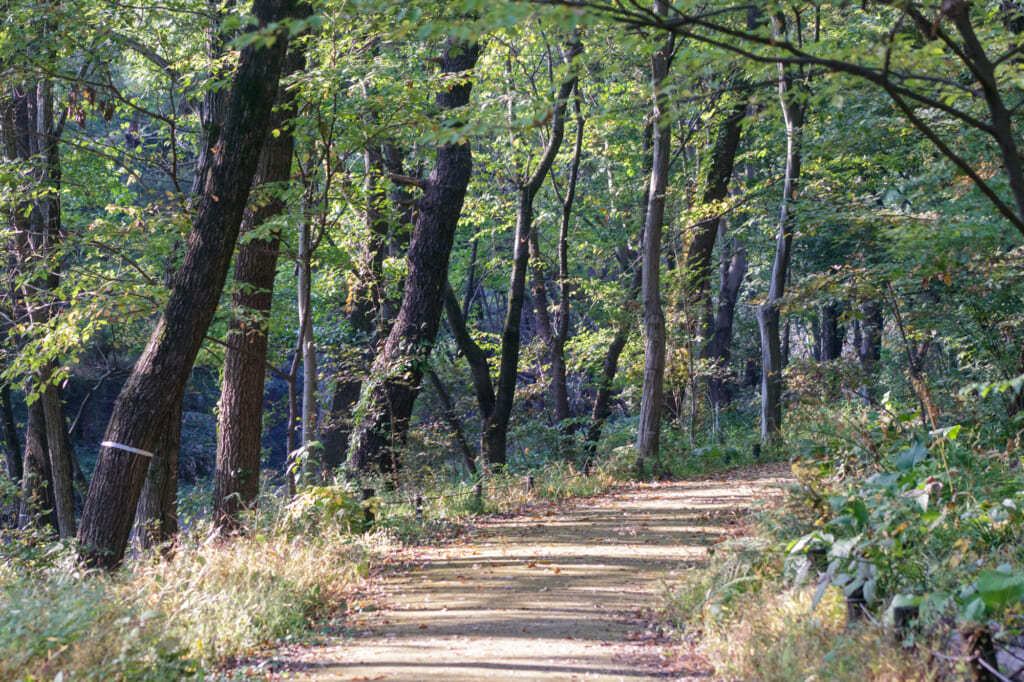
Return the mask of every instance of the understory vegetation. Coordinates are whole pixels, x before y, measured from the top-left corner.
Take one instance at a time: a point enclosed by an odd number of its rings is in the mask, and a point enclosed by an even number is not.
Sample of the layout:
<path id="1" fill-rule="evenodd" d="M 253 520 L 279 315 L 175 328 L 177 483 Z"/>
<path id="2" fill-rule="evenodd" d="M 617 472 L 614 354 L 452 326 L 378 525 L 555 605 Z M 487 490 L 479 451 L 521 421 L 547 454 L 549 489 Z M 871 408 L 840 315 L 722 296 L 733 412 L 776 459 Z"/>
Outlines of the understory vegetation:
<path id="1" fill-rule="evenodd" d="M 679 629 L 680 636 L 708 658 L 718 673 L 730 679 L 788 680 L 796 670 L 806 678 L 889 680 L 1018 679 L 1024 667 L 1024 619 L 1020 608 L 1024 597 L 1024 491 L 1020 440 L 1024 425 L 1020 418 L 980 421 L 972 408 L 950 416 L 939 429 L 921 428 L 919 411 L 902 411 L 888 400 L 875 408 L 856 403 L 796 409 L 786 430 L 795 482 L 751 517 L 753 535 L 712 546 L 708 567 L 694 571 L 680 584 L 668 587 L 665 614 Z M 972 395 L 966 405 L 982 399 Z"/>
<path id="2" fill-rule="evenodd" d="M 510 511 L 539 500 L 558 500 L 601 493 L 620 480 L 609 465 L 599 465 L 586 474 L 556 463 L 527 475 L 506 474 L 489 478 L 478 495 L 473 484 L 463 484 L 424 469 L 415 480 L 365 499 L 353 484 L 342 481 L 307 487 L 290 499 L 282 487 L 266 487 L 236 533 L 223 537 L 210 521 L 206 490 L 192 489 L 182 499 L 182 516 L 190 526 L 166 546 L 137 552 L 116 575 L 80 567 L 73 543 L 59 540 L 43 529 L 5 530 L 0 533 L 0 679 L 171 680 L 175 679 L 258 678 L 275 671 L 264 665 L 268 653 L 284 644 L 313 642 L 326 635 L 347 632 L 362 608 L 359 589 L 384 557 L 407 544 L 443 542 L 457 535 L 466 516 Z M 425 491 L 418 508 L 413 490 Z"/>

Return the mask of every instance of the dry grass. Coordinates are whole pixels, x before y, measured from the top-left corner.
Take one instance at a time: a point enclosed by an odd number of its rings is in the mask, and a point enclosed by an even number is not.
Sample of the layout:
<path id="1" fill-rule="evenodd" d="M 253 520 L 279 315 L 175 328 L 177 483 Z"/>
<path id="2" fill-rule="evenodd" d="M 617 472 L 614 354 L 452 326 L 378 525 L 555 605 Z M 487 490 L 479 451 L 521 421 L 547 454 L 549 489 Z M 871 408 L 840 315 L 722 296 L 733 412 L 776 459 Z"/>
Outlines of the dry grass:
<path id="1" fill-rule="evenodd" d="M 290 635 L 297 636 L 344 603 L 344 593 L 367 568 L 367 544 L 332 533 L 316 536 L 260 535 L 179 545 L 170 561 L 152 555 L 111 576 L 75 571 L 70 553 L 63 553 L 50 565 L 17 577 L 8 573 L 0 586 L 0 679 L 51 679 L 62 673 L 64 678 L 158 680 L 187 678 L 246 657 Z"/>

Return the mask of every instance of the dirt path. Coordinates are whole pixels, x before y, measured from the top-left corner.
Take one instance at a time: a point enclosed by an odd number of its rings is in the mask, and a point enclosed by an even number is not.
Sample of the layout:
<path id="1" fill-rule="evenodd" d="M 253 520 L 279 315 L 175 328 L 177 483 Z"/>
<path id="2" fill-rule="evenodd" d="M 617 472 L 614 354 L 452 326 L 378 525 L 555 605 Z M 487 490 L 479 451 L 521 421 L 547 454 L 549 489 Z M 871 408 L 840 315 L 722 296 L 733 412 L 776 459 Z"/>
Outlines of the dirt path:
<path id="1" fill-rule="evenodd" d="M 755 500 L 777 492 L 772 486 L 787 478 L 787 467 L 773 466 L 731 474 L 723 479 L 633 487 L 602 497 L 533 510 L 532 514 L 480 521 L 457 543 L 438 549 L 410 549 L 410 568 L 384 580 L 380 609 L 366 616 L 356 635 L 296 656 L 291 662 L 306 667 L 295 679 L 312 680 L 466 681 L 473 680 L 618 680 L 681 679 L 709 674 L 699 660 L 686 661 L 651 631 L 644 612 L 656 605 L 664 582 L 706 559 L 708 546 L 721 539 L 742 533 L 742 514 Z"/>

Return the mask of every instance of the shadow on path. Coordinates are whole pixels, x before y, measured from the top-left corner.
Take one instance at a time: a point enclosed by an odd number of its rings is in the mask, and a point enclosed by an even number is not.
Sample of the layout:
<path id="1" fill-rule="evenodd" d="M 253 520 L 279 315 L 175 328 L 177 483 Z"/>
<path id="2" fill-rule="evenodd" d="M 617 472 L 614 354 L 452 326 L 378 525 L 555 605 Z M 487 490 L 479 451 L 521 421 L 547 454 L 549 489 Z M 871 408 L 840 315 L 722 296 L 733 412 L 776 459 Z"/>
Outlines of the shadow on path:
<path id="1" fill-rule="evenodd" d="M 305 666 L 297 680 L 545 680 L 637 680 L 705 677 L 709 671 L 664 664 L 672 655 L 653 644 L 643 612 L 656 604 L 664 583 L 706 560 L 709 544 L 743 533 L 742 517 L 756 500 L 773 494 L 788 475 L 788 467 L 776 466 L 732 473 L 727 480 L 693 481 L 630 487 L 616 493 L 511 518 L 481 520 L 458 546 L 414 550 L 419 565 L 386 580 L 382 608 L 368 617 L 359 634 L 282 662 Z"/>

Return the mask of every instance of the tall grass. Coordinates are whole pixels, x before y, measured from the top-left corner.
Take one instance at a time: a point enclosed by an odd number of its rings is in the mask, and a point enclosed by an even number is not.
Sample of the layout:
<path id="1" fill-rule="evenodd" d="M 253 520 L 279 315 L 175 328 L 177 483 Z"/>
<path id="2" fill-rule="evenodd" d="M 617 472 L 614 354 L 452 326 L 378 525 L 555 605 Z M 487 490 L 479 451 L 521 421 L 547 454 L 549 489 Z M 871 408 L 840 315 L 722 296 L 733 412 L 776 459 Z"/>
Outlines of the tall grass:
<path id="1" fill-rule="evenodd" d="M 608 489 L 617 479 L 602 468 L 585 477 L 570 464 L 553 464 L 533 474 L 534 486 L 528 490 L 527 474 L 504 473 L 485 476 L 481 498 L 474 496 L 472 483 L 460 483 L 422 473 L 414 488 L 378 485 L 379 496 L 368 504 L 376 514 L 375 530 L 361 535 L 364 507 L 352 482 L 310 488 L 290 503 L 268 490 L 261 495 L 259 507 L 245 519 L 246 533 L 226 538 L 215 534 L 192 498 L 182 502 L 188 529 L 168 553 L 153 552 L 134 557 L 115 575 L 77 568 L 74 547 L 33 530 L 0 532 L 0 680 L 74 679 L 89 680 L 172 680 L 205 677 L 209 672 L 247 659 L 284 640 L 300 637 L 313 625 L 344 607 L 346 595 L 368 571 L 373 556 L 393 549 L 399 541 L 432 541 L 450 535 L 462 516 L 509 510 L 537 500 L 592 495 Z M 426 491 L 423 517 L 418 516 L 409 498 L 412 491 Z"/>
<path id="2" fill-rule="evenodd" d="M 202 676 L 203 672 L 247 658 L 270 644 L 307 630 L 309 625 L 343 604 L 343 595 L 367 566 L 367 545 L 333 532 L 310 535 L 254 532 L 246 536 L 224 539 L 195 533 L 173 549 L 172 559 L 151 554 L 138 558 L 115 575 L 77 570 L 71 547 L 53 543 L 27 544 L 15 535 L 3 544 L 8 551 L 0 577 L 0 679 L 87 679 L 171 680 Z"/>

